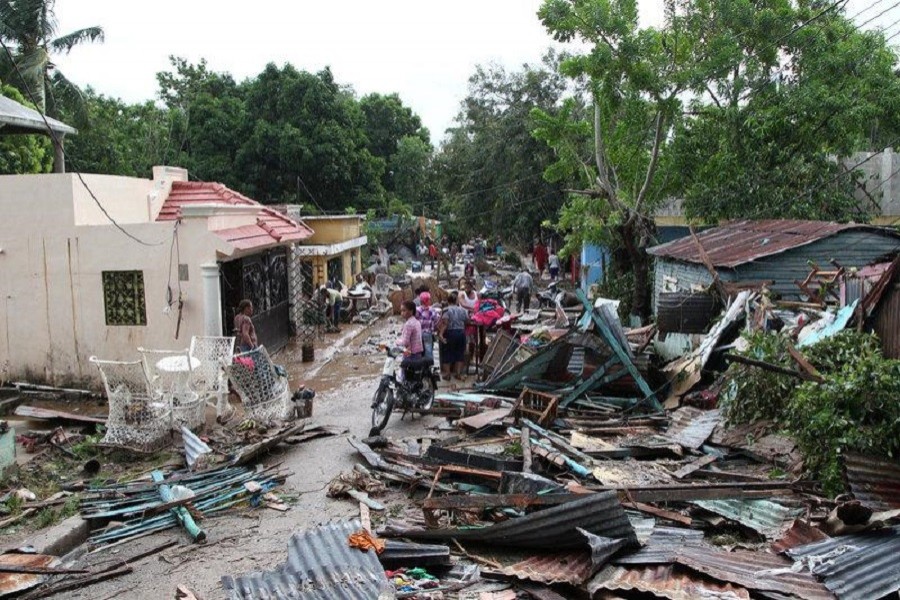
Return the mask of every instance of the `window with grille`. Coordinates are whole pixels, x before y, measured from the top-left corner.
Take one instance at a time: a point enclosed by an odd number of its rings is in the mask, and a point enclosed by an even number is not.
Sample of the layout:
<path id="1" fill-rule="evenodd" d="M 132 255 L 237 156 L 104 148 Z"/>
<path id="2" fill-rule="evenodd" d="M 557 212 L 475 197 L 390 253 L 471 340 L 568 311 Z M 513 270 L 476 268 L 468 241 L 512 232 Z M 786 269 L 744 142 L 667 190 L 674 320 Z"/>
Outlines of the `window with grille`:
<path id="1" fill-rule="evenodd" d="M 102 271 L 102 277 L 106 325 L 111 326 L 147 326 L 143 271 Z"/>

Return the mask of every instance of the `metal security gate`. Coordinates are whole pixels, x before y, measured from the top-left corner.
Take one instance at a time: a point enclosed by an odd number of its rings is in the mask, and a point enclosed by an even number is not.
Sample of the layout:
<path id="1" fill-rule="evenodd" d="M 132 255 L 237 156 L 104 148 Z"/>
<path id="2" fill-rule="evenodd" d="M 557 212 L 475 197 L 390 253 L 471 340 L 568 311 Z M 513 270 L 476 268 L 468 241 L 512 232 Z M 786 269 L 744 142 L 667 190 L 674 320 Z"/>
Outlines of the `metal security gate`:
<path id="1" fill-rule="evenodd" d="M 253 323 L 256 329 L 258 342 L 273 352 L 283 347 L 288 342 L 290 335 L 288 260 L 286 249 L 280 248 L 221 264 L 222 307 L 224 328 L 227 335 L 233 335 L 233 324 L 236 306 L 243 299 L 252 300 L 254 307 Z"/>

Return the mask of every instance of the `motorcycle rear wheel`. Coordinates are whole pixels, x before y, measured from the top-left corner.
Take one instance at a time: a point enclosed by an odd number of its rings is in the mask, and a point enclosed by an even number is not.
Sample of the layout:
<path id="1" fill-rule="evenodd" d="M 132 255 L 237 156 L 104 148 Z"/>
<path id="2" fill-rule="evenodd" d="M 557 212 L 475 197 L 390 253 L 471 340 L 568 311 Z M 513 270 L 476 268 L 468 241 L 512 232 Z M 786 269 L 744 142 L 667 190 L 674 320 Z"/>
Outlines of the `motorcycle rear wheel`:
<path id="1" fill-rule="evenodd" d="M 372 421 L 373 429 L 380 431 L 384 429 L 387 425 L 391 415 L 395 401 L 394 394 L 390 387 L 386 382 L 380 383 L 373 400 Z"/>
<path id="2" fill-rule="evenodd" d="M 423 390 L 420 392 L 418 410 L 423 412 L 431 409 L 434 403 L 436 391 L 436 385 L 432 378 L 426 375 L 423 380 L 422 383 Z M 426 398 L 424 402 L 420 401 L 422 397 Z"/>

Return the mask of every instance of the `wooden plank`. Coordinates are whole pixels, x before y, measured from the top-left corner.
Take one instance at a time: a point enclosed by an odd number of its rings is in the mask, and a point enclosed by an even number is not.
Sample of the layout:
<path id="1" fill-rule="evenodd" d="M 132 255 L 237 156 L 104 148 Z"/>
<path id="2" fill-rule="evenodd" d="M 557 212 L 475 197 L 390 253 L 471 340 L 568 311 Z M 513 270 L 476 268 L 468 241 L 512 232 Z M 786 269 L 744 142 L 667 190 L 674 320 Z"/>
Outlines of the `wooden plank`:
<path id="1" fill-rule="evenodd" d="M 678 479 L 683 478 L 711 463 L 717 460 L 717 456 L 705 455 L 698 459 L 682 467 L 673 473 L 673 476 Z"/>
<path id="2" fill-rule="evenodd" d="M 22 417 L 43 420 L 51 420 L 55 419 L 100 424 L 106 423 L 106 418 L 102 418 L 83 415 L 56 410 L 41 408 L 23 404 L 15 408 L 14 415 Z"/>
<path id="3" fill-rule="evenodd" d="M 498 494 L 482 495 L 468 494 L 450 495 L 426 499 L 423 504 L 423 508 L 433 510 L 454 509 L 514 507 L 541 506 L 553 506 L 576 500 L 580 497 L 575 494 L 563 493 L 559 494 Z"/>
<path id="4" fill-rule="evenodd" d="M 692 523 L 692 519 L 679 513 L 662 509 L 640 502 L 623 502 L 623 505 L 628 506 L 646 514 L 650 514 L 657 517 L 677 522 L 686 526 L 690 526 Z"/>

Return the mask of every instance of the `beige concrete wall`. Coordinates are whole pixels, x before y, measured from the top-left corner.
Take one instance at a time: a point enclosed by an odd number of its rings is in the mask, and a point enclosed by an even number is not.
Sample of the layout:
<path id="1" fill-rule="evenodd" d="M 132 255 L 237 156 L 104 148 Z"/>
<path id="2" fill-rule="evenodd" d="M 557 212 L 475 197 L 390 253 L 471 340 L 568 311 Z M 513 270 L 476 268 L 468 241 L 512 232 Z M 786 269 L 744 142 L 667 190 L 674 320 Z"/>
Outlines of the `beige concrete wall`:
<path id="1" fill-rule="evenodd" d="M 303 221 L 313 230 L 314 234 L 302 242 L 307 245 L 322 245 L 339 243 L 356 238 L 361 236 L 361 219 L 357 216 L 330 216 L 328 217 L 303 217 Z"/>
<path id="2" fill-rule="evenodd" d="M 187 348 L 192 335 L 203 334 L 204 308 L 200 264 L 215 261 L 224 244 L 206 231 L 206 219 L 188 220 L 179 227 L 180 262 L 188 265 L 188 280 L 180 285 L 185 298 L 179 339 L 175 339 L 177 312 L 164 314 L 167 282 L 177 297 L 179 259 L 174 260 L 169 278 L 169 258 L 175 223 L 148 223 L 125 225 L 125 229 L 150 246 L 141 245 L 110 225 L 74 226 L 76 195 L 72 175 L 28 176 L 30 180 L 0 177 L 0 214 L 6 215 L 0 224 L 0 379 L 44 382 L 56 385 L 100 385 L 96 370 L 87 360 L 91 355 L 116 360 L 136 359 L 138 346 L 161 349 Z M 101 272 L 108 270 L 142 270 L 144 277 L 147 325 L 139 327 L 106 326 Z M 106 206 L 111 188 L 96 192 Z"/>

